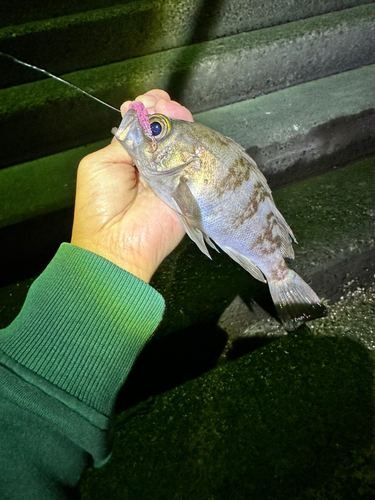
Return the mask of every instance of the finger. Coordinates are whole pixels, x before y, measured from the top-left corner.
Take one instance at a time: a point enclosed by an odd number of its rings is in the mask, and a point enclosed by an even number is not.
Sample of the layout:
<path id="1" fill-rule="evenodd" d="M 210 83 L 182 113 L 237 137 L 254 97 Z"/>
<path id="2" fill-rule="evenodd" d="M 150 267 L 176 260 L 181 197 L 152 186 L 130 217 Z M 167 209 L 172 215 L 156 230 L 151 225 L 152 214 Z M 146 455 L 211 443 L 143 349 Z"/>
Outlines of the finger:
<path id="1" fill-rule="evenodd" d="M 135 164 L 127 152 L 118 140 L 110 144 L 98 152 L 102 151 L 102 155 L 100 157 L 101 161 L 105 162 L 107 161 L 111 163 L 125 163 L 133 165 Z"/>
<path id="2" fill-rule="evenodd" d="M 157 98 L 153 96 L 149 95 L 139 95 L 135 100 L 135 101 L 142 102 L 147 110 L 149 114 L 155 113 L 154 109 L 154 105 L 157 100 Z M 122 116 L 124 116 L 126 112 L 127 112 L 132 101 L 127 101 L 122 104 L 120 108 Z"/>
<path id="3" fill-rule="evenodd" d="M 148 91 L 144 94 L 138 96 L 135 100 L 143 102 L 143 103 L 148 110 L 150 114 L 155 112 L 154 109 L 154 105 L 157 100 L 162 99 L 167 102 L 171 101 L 169 94 L 163 90 L 159 89 L 153 89 Z M 120 108 L 122 116 L 127 112 L 132 101 L 128 100 L 123 103 Z"/>
<path id="4" fill-rule="evenodd" d="M 130 105 L 132 101 L 128 100 L 129 101 L 126 101 L 122 104 L 120 108 L 121 114 L 123 117 L 128 110 L 129 106 Z"/>
<path id="5" fill-rule="evenodd" d="M 155 96 L 147 94 L 143 95 L 141 95 L 136 98 L 135 101 L 139 101 L 143 103 L 146 109 L 153 107 L 154 107 L 155 103 L 157 100 L 157 98 Z"/>
<path id="6" fill-rule="evenodd" d="M 166 91 L 159 89 L 153 89 L 148 91 L 143 95 L 150 95 L 155 97 L 157 99 L 155 100 L 162 99 L 163 99 L 167 101 L 170 101 L 171 99 L 169 95 Z"/>
<path id="7" fill-rule="evenodd" d="M 169 117 L 173 119 L 179 119 L 187 121 L 194 121 L 191 113 L 188 109 L 174 101 L 167 101 L 163 99 L 159 99 L 155 104 L 155 112 L 158 113 L 164 114 Z"/>
<path id="8" fill-rule="evenodd" d="M 81 160 L 81 165 L 85 168 L 93 168 L 98 169 L 105 168 L 109 164 L 125 164 L 134 165 L 134 163 L 129 155 L 126 151 L 122 146 L 118 140 L 112 142 L 107 146 L 88 155 Z"/>
<path id="9" fill-rule="evenodd" d="M 179 108 L 178 113 L 180 117 L 179 119 L 186 120 L 184 121 L 189 121 L 193 122 L 194 120 L 193 116 L 189 109 L 184 106 L 183 106 L 177 102 L 172 100 L 171 103 L 176 105 L 180 107 Z"/>

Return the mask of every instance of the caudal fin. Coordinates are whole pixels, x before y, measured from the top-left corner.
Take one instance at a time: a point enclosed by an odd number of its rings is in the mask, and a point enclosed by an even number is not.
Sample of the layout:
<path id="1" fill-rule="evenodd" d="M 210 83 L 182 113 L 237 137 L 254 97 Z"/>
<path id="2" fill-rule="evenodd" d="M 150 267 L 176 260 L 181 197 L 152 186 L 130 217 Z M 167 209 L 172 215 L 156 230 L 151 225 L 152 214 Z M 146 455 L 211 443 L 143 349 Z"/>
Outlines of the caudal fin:
<path id="1" fill-rule="evenodd" d="M 278 313 L 280 319 L 286 330 L 294 330 L 308 320 L 323 316 L 326 310 L 319 298 L 307 283 L 296 273 L 290 269 L 285 278 L 279 281 L 273 280 L 268 281 L 270 292 Z"/>

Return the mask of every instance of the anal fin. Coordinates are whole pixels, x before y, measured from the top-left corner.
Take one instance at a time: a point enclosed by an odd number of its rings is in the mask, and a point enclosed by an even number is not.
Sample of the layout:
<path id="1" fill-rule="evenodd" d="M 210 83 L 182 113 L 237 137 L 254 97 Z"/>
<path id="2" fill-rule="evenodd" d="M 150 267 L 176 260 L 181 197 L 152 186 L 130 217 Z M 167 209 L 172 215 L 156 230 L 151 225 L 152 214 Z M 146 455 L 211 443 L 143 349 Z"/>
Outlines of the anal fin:
<path id="1" fill-rule="evenodd" d="M 249 258 L 229 247 L 220 245 L 220 248 L 247 271 L 255 278 L 260 281 L 266 283 L 267 281 L 261 271 Z"/>
<path id="2" fill-rule="evenodd" d="M 205 234 L 204 233 L 204 237 L 205 241 L 208 245 L 219 253 L 220 253 L 219 249 L 217 247 L 211 239 Z"/>

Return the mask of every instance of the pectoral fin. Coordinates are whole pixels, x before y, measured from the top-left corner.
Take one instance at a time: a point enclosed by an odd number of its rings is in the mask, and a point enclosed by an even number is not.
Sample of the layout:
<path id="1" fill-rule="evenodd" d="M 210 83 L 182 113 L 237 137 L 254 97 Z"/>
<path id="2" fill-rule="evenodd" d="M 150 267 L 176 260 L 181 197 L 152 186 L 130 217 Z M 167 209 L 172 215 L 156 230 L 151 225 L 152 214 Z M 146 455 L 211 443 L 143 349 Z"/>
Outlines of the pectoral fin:
<path id="1" fill-rule="evenodd" d="M 267 281 L 264 276 L 260 269 L 247 257 L 241 254 L 229 247 L 225 246 L 219 246 L 225 252 L 235 261 L 239 264 L 255 278 L 260 281 L 266 283 Z"/>
<path id="2" fill-rule="evenodd" d="M 211 257 L 209 253 L 205 241 L 213 248 L 218 251 L 214 244 L 207 235 L 205 235 L 202 229 L 200 208 L 196 200 L 190 190 L 184 177 L 181 177 L 176 188 L 172 194 L 172 198 L 178 209 L 177 213 L 179 217 L 180 221 L 189 237 L 195 242 L 198 247 L 205 255 L 211 259 Z"/>

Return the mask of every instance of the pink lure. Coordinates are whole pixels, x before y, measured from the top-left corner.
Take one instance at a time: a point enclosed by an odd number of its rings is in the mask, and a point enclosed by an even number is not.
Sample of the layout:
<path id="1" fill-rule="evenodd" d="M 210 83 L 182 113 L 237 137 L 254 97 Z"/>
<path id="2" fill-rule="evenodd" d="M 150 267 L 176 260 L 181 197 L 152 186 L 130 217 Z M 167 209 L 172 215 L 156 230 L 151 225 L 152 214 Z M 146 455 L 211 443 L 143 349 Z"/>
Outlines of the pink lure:
<path id="1" fill-rule="evenodd" d="M 134 109 L 137 113 L 138 118 L 141 125 L 151 139 L 152 140 L 153 150 L 154 152 L 157 148 L 157 143 L 155 137 L 153 136 L 149 120 L 147 111 L 143 103 L 139 101 L 132 101 L 130 105 L 129 104 L 129 109 Z"/>

